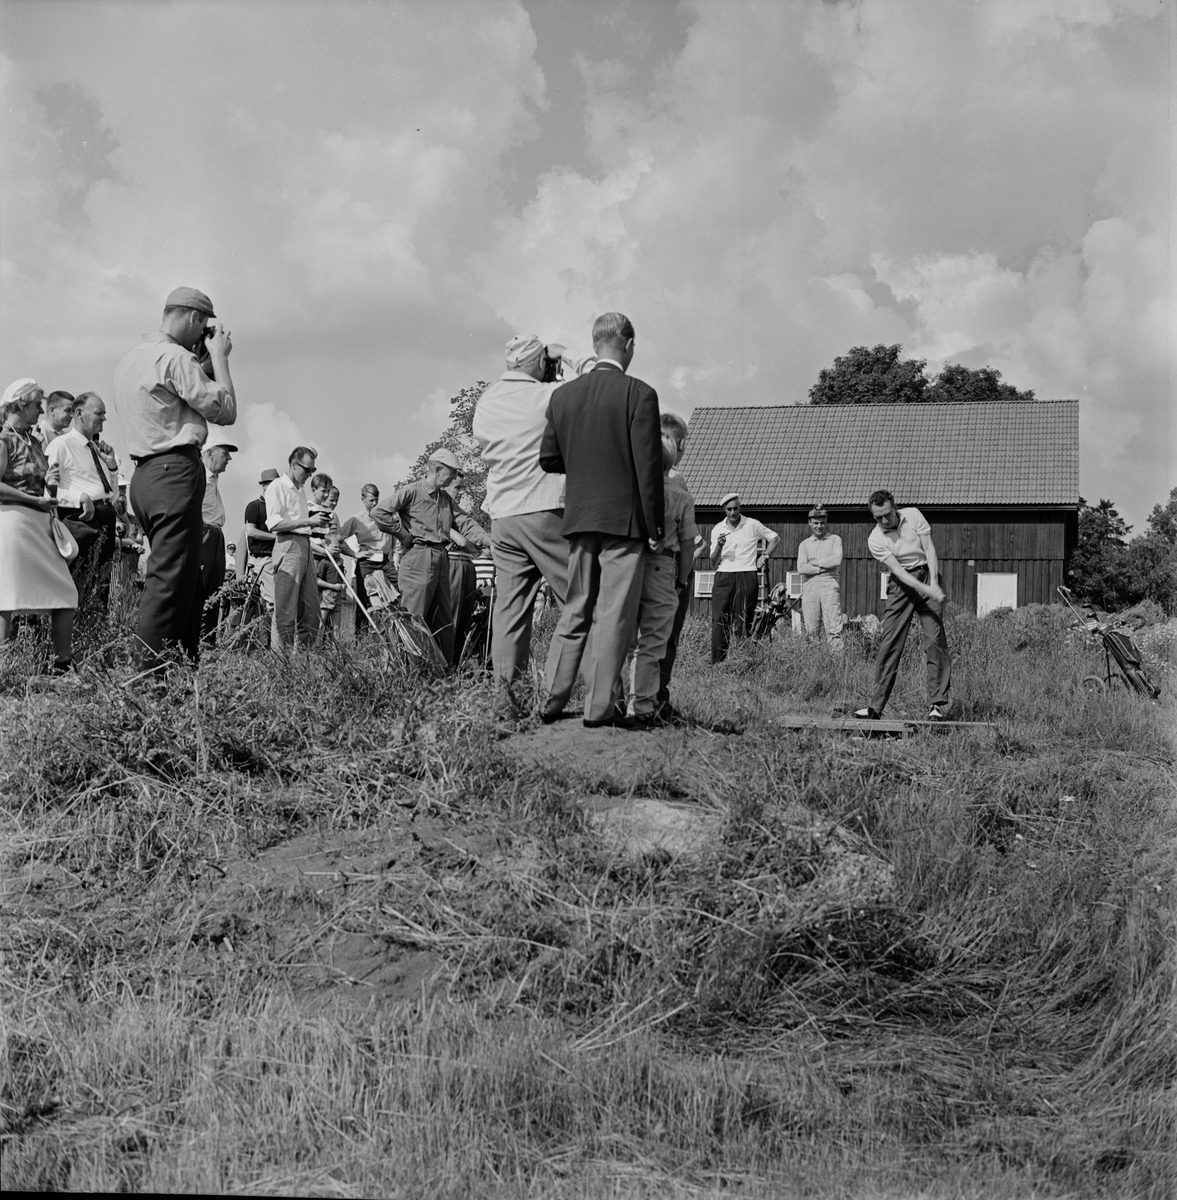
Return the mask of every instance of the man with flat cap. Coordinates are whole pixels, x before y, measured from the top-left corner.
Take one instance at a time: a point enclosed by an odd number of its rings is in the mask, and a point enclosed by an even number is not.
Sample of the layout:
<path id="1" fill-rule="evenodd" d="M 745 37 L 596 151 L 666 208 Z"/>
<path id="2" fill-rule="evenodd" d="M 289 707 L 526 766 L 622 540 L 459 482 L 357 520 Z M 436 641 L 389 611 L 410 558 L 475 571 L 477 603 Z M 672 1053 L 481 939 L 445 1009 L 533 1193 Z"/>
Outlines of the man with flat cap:
<path id="1" fill-rule="evenodd" d="M 566 475 L 563 535 L 570 544 L 567 594 L 564 609 L 552 639 L 545 674 L 548 697 L 542 716 L 545 721 L 556 720 L 566 705 L 591 636 L 585 669 L 584 726 L 633 727 L 633 720 L 616 714 L 615 695 L 622 662 L 634 642 L 646 549 L 660 544 L 664 534 L 663 454 L 657 393 L 649 385 L 626 374 L 634 353 L 635 331 L 626 315 L 610 311 L 594 322 L 593 339 L 597 363 L 591 370 L 557 389 L 550 398 L 539 463 L 545 471 Z"/>
<path id="2" fill-rule="evenodd" d="M 569 549 L 562 530 L 565 479 L 561 473 L 549 473 L 540 466 L 539 455 L 551 395 L 563 382 L 555 377 L 558 357 L 568 378 L 575 373 L 560 347 L 546 346 L 536 334 L 513 337 L 506 345 L 506 371 L 482 393 L 474 412 L 472 430 L 487 468 L 485 509 L 491 519 L 491 542 L 496 574 L 491 649 L 499 712 L 509 719 L 519 715 L 514 688 L 529 664 L 534 608 L 542 581 L 546 580 L 558 602 L 565 602 Z"/>
<path id="3" fill-rule="evenodd" d="M 713 664 L 725 660 L 732 635 L 743 638 L 751 626 L 758 597 L 758 572 L 780 540 L 779 536 L 756 519 L 742 515 L 738 493 L 732 492 L 721 498 L 720 505 L 725 510 L 725 520 L 713 527 L 710 545 L 710 557 L 716 571 L 712 595 L 712 635 L 711 660 Z"/>
<path id="4" fill-rule="evenodd" d="M 275 468 L 267 468 L 260 473 L 259 482 L 263 494 L 247 504 L 244 512 L 245 532 L 244 544 L 245 550 L 244 561 L 239 557 L 239 577 L 245 577 L 245 567 L 252 568 L 259 577 L 259 589 L 267 610 L 272 612 L 274 605 L 274 580 L 272 555 L 277 536 L 269 531 L 266 523 L 267 515 L 265 489 L 281 475 Z"/>
<path id="5" fill-rule="evenodd" d="M 203 457 L 206 473 L 206 484 L 202 510 L 203 529 L 201 562 L 202 586 L 204 598 L 202 625 L 202 636 L 206 642 L 213 643 L 224 603 L 220 602 L 210 607 L 207 601 L 223 587 L 226 573 L 226 562 L 224 529 L 226 510 L 219 492 L 219 478 L 239 448 L 229 441 L 218 438 L 205 444 Z"/>
<path id="6" fill-rule="evenodd" d="M 168 295 L 159 332 L 130 351 L 115 368 L 113 401 L 121 419 L 135 471 L 130 484 L 130 503 L 149 540 L 150 550 L 136 628 L 138 666 L 141 671 L 162 668 L 167 650 L 180 646 L 194 664 L 198 660 L 203 600 L 201 557 L 203 534 L 202 509 L 206 476 L 200 453 L 208 435 L 208 424 L 231 425 L 236 421 L 237 402 L 228 364 L 232 343 L 224 324 L 207 325 L 216 315 L 207 294 L 183 286 Z M 207 367 L 201 364 L 207 348 Z"/>
<path id="7" fill-rule="evenodd" d="M 429 627 L 447 663 L 453 664 L 455 654 L 454 621 L 451 603 L 447 549 L 450 542 L 462 548 L 490 546 L 490 539 L 478 523 L 456 506 L 446 489 L 462 468 L 454 452 L 442 447 L 431 452 L 424 478 L 399 488 L 370 513 L 378 528 L 398 539 L 404 549 L 398 572 L 398 585 L 404 607 L 422 618 Z"/>

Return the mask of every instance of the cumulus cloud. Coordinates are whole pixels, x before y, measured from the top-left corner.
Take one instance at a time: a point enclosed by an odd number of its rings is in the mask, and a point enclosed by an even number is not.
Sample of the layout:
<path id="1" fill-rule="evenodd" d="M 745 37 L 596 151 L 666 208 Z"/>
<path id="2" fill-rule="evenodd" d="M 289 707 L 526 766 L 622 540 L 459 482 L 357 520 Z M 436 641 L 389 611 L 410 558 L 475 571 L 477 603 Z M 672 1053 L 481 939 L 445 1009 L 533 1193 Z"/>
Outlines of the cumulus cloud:
<path id="1" fill-rule="evenodd" d="M 581 328 L 603 307 L 625 309 L 639 329 L 637 369 L 677 405 L 801 402 L 820 369 L 851 345 L 898 341 L 935 370 L 947 360 L 998 367 L 1008 380 L 1043 397 L 1083 397 L 1083 480 L 1088 493 L 1113 495 L 1138 517 L 1171 487 L 1173 444 L 1154 431 L 1167 421 L 1164 142 L 1164 19 L 1145 3 L 1106 0 L 984 4 L 718 4 L 699 1 L 682 54 L 642 97 L 618 86 L 618 64 L 586 64 L 587 133 L 598 171 L 548 173 L 521 214 L 502 223 L 500 241 L 478 260 L 486 303 L 517 324 L 536 311 Z"/>
<path id="2" fill-rule="evenodd" d="M 1041 397 L 1082 396 L 1084 494 L 1113 496 L 1137 523 L 1172 484 L 1173 445 L 1167 392 L 1166 17 L 1150 0 L 987 0 L 986 4 L 691 0 L 673 8 L 620 1 L 550 10 L 537 24 L 518 0 L 359 3 L 304 0 L 153 3 L 8 4 L 0 69 L 5 172 L 0 180 L 0 373 L 101 392 L 126 348 L 156 325 L 162 297 L 180 282 L 205 288 L 231 325 L 246 454 L 230 475 L 284 462 L 294 438 L 316 444 L 348 495 L 369 477 L 388 487 L 444 424 L 450 394 L 498 371 L 507 335 L 532 330 L 585 350 L 595 314 L 619 307 L 638 325 L 637 372 L 660 388 L 666 405 L 800 402 L 820 370 L 852 345 L 901 341 L 910 355 L 993 367 Z M 561 123 L 572 93 L 583 97 L 580 141 L 548 140 L 549 93 L 559 92 Z M 535 29 L 558 41 L 576 81 L 553 75 Z M 509 175 L 524 160 L 536 171 L 525 187 Z"/>

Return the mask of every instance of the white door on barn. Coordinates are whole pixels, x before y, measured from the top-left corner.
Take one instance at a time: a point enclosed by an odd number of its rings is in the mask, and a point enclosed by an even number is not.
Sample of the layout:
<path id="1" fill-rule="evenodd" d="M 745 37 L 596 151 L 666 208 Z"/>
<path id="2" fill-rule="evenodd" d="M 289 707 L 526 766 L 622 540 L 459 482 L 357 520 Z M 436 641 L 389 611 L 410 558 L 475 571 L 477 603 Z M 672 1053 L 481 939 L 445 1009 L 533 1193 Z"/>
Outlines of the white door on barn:
<path id="1" fill-rule="evenodd" d="M 977 616 L 983 616 L 997 608 L 1017 608 L 1017 573 L 976 573 L 977 589 Z"/>

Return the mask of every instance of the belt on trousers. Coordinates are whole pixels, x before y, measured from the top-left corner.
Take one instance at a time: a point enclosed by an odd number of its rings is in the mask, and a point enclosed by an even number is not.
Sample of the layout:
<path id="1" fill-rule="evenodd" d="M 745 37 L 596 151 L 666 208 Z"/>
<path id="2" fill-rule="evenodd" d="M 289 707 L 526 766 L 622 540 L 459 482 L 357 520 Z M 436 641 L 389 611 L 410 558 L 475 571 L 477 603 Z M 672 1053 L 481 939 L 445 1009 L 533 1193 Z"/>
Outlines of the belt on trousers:
<path id="1" fill-rule="evenodd" d="M 160 457 L 177 454 L 200 460 L 200 449 L 194 445 L 189 444 L 143 456 L 131 455 L 132 462 L 137 466 Z"/>
<path id="2" fill-rule="evenodd" d="M 57 514 L 63 517 L 67 516 L 73 519 L 80 516 L 84 508 L 80 505 L 75 506 L 71 505 L 58 505 Z M 97 499 L 93 501 L 96 516 L 101 509 L 112 509 L 113 507 L 110 501 L 105 499 Z"/>
<path id="3" fill-rule="evenodd" d="M 467 552 L 450 549 L 448 554 L 451 561 L 463 561 L 473 563 L 474 557 Z"/>
<path id="4" fill-rule="evenodd" d="M 678 549 L 662 549 L 659 553 L 664 556 L 671 559 L 676 559 L 678 555 Z"/>
<path id="5" fill-rule="evenodd" d="M 447 553 L 447 547 L 442 544 L 434 543 L 414 538 L 411 543 L 409 549 L 423 548 L 436 551 L 443 553 Z"/>

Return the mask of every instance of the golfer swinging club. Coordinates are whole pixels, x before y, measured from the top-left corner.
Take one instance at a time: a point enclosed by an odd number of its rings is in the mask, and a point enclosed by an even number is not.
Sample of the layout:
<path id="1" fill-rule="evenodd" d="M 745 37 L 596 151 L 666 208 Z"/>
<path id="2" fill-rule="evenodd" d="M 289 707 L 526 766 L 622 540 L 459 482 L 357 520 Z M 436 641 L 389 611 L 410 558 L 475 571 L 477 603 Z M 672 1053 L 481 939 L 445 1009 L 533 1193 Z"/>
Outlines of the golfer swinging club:
<path id="1" fill-rule="evenodd" d="M 918 615 L 923 633 L 927 670 L 928 720 L 939 721 L 946 717 L 951 675 L 951 667 L 941 608 L 946 595 L 938 583 L 938 559 L 927 520 L 915 506 L 897 510 L 891 492 L 877 489 L 867 500 L 876 526 L 867 538 L 870 551 L 890 575 L 879 650 L 876 658 L 874 692 L 869 705 L 853 712 L 858 719 L 879 719 L 893 688 L 912 617 Z"/>

